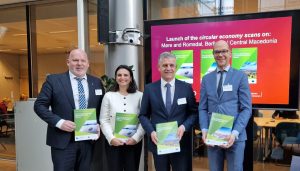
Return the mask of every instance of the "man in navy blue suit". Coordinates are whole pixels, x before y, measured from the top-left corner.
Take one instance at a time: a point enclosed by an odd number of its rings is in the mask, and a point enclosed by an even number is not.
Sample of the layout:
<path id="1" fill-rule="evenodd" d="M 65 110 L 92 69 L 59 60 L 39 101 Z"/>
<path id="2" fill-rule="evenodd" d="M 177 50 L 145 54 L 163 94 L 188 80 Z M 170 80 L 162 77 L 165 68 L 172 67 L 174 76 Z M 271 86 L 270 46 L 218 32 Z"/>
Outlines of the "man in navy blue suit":
<path id="1" fill-rule="evenodd" d="M 148 136 L 148 147 L 153 155 L 156 171 L 169 171 L 171 167 L 173 171 L 192 171 L 192 156 L 191 152 L 192 150 L 191 131 L 197 117 L 197 107 L 194 94 L 190 84 L 175 79 L 176 65 L 176 57 L 169 52 L 164 52 L 159 56 L 158 66 L 161 76 L 160 80 L 145 86 L 145 88 L 141 104 L 141 108 L 139 118 L 142 125 Z M 162 155 L 157 155 L 157 143 L 158 141 L 156 131 L 156 124 L 161 123 L 170 122 L 172 121 L 177 121 L 179 127 L 178 128 L 177 135 L 180 140 L 180 145 L 181 151 L 177 153 L 166 154 Z M 168 112 L 166 105 L 166 95 L 167 91 L 166 84 L 170 84 L 170 108 Z"/>
<path id="2" fill-rule="evenodd" d="M 202 80 L 200 93 L 199 114 L 200 125 L 202 132 L 202 140 L 205 142 L 212 112 L 221 113 L 235 117 L 234 118 L 233 128 L 231 134 L 227 137 L 228 141 L 228 145 L 214 146 L 208 146 L 208 156 L 209 166 L 211 171 L 224 171 L 224 159 L 226 158 L 228 171 L 243 171 L 243 163 L 245 144 L 247 137 L 245 128 L 246 128 L 248 121 L 251 116 L 252 105 L 251 104 L 251 95 L 249 87 L 247 75 L 241 71 L 231 68 L 229 63 L 231 56 L 231 52 L 228 43 L 223 40 L 219 40 L 214 45 L 213 53 L 217 66 L 216 70 L 204 76 Z"/>
<path id="3" fill-rule="evenodd" d="M 34 105 L 34 109 L 38 116 L 48 124 L 47 135 L 47 145 L 51 146 L 51 152 L 53 165 L 55 171 L 83 171 L 90 170 L 90 166 L 92 158 L 93 143 L 90 141 L 74 141 L 74 132 L 76 125 L 74 122 L 74 109 L 78 109 L 83 105 L 79 100 L 81 95 L 84 94 L 82 100 L 85 101 L 85 107 L 90 108 L 96 108 L 97 121 L 99 117 L 100 108 L 104 92 L 100 79 L 86 74 L 89 66 L 89 63 L 87 55 L 82 49 L 75 49 L 71 51 L 67 60 L 67 64 L 69 69 L 66 73 L 49 75 L 44 84 Z M 82 90 L 78 90 L 78 79 L 82 79 L 83 93 L 78 93 Z M 98 131 L 98 135 L 100 135 L 100 128 Z"/>

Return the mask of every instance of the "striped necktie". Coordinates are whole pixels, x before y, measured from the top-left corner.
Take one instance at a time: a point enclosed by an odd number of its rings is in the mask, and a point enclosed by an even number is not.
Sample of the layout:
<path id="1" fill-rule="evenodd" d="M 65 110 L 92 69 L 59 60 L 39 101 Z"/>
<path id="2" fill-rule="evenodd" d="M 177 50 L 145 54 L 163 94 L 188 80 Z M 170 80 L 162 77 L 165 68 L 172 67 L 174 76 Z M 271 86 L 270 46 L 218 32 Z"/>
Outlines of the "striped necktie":
<path id="1" fill-rule="evenodd" d="M 76 77 L 75 79 L 77 80 L 78 84 L 79 101 L 79 109 L 85 109 L 87 108 L 86 103 L 85 94 L 82 82 L 81 81 L 85 78 L 80 78 Z"/>

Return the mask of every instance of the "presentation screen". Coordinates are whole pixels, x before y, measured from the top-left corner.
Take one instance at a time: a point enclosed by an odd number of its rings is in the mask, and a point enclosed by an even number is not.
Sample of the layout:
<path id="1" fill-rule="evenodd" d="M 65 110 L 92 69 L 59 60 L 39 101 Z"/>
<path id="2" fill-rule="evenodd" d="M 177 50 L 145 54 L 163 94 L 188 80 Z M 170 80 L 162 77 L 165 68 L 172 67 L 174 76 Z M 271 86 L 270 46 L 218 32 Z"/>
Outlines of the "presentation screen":
<path id="1" fill-rule="evenodd" d="M 300 46 L 298 29 L 299 31 L 300 11 L 285 11 L 283 12 L 278 12 L 210 17 L 182 19 L 147 21 L 145 23 L 145 46 L 146 66 L 148 82 L 152 82 L 160 79 L 160 75 L 157 69 L 159 54 L 166 51 L 173 53 L 176 57 L 177 64 L 175 77 L 192 85 L 198 102 L 199 100 L 201 80 L 206 74 L 215 70 L 216 66 L 212 51 L 213 45 L 217 40 L 226 40 L 232 49 L 232 57 L 230 63 L 231 67 L 242 71 L 247 74 L 251 92 L 253 108 L 269 108 L 298 109 L 299 69 L 299 57 Z"/>

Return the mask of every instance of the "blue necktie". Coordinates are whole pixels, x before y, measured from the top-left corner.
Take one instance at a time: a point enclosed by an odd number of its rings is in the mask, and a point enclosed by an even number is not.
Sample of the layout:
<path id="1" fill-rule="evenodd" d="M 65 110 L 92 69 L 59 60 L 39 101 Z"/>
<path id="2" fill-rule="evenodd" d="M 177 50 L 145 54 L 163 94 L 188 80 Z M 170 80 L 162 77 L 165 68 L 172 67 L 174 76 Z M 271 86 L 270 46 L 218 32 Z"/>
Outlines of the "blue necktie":
<path id="1" fill-rule="evenodd" d="M 79 109 L 86 109 L 86 102 L 84 89 L 81 80 L 82 82 L 83 78 L 80 78 L 76 77 L 75 79 L 77 80 L 78 84 L 79 101 Z"/>
<path id="2" fill-rule="evenodd" d="M 171 103 L 172 105 L 171 100 L 171 86 L 168 82 L 165 86 L 167 88 L 166 93 L 166 107 L 168 114 L 170 114 L 171 108 Z"/>
<path id="3" fill-rule="evenodd" d="M 219 71 L 220 75 L 221 73 L 220 77 L 217 89 L 217 93 L 219 97 L 220 97 L 222 90 L 223 76 L 224 71 Z"/>

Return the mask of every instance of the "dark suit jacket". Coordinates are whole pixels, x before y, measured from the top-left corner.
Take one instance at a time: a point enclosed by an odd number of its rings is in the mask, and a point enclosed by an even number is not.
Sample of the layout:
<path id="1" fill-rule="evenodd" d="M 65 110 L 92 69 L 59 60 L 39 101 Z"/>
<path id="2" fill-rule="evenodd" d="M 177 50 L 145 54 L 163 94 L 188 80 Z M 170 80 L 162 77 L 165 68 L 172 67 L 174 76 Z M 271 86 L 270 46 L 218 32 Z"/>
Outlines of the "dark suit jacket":
<path id="1" fill-rule="evenodd" d="M 74 116 L 73 112 L 75 108 L 75 104 L 69 75 L 69 71 L 65 73 L 49 75 L 44 83 L 42 88 L 34 105 L 34 109 L 38 116 L 48 124 L 47 134 L 47 138 L 46 142 L 49 146 L 61 149 L 65 148 L 74 136 L 73 137 L 74 132 L 71 133 L 63 131 L 59 129 L 55 126 L 60 119 L 62 119 L 74 121 Z M 99 120 L 100 107 L 104 93 L 104 90 L 102 85 L 100 79 L 89 75 L 87 75 L 87 79 L 89 91 L 89 95 L 88 108 L 96 108 L 97 120 Z M 96 95 L 95 92 L 96 89 L 102 89 L 102 95 Z M 51 109 L 48 108 L 51 107 Z"/>
<path id="2" fill-rule="evenodd" d="M 152 141 L 150 136 L 152 131 L 156 131 L 156 124 L 161 123 L 173 121 L 177 121 L 179 126 L 183 124 L 186 130 L 180 142 L 181 151 L 191 150 L 191 139 L 190 134 L 192 126 L 194 125 L 197 117 L 197 109 L 195 97 L 192 89 L 191 85 L 182 81 L 175 80 L 175 88 L 174 97 L 170 114 L 168 114 L 166 109 L 162 98 L 161 85 L 160 79 L 159 81 L 146 85 L 145 88 L 141 104 L 141 107 L 139 117 L 141 123 L 148 136 L 148 144 L 149 150 L 153 153 L 157 153 L 156 145 Z M 178 105 L 178 99 L 183 99 L 181 98 L 186 98 L 186 103 Z"/>

